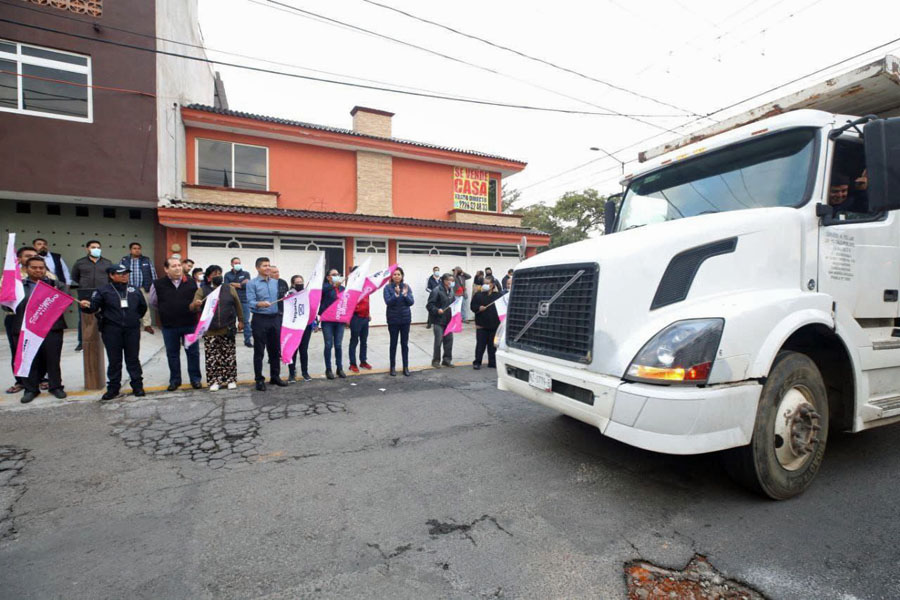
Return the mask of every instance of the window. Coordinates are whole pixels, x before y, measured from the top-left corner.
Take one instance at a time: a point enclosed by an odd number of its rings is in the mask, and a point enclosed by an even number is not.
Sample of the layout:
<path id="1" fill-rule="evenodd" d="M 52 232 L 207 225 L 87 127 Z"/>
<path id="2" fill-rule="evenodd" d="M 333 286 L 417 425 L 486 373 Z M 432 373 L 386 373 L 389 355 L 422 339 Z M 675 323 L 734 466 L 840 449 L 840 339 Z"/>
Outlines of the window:
<path id="1" fill-rule="evenodd" d="M 253 146 L 213 140 L 197 139 L 197 183 L 201 185 L 263 191 L 268 189 L 267 175 L 268 171 L 268 151 L 266 147 Z"/>
<path id="2" fill-rule="evenodd" d="M 89 217 L 89 208 L 86 206 L 75 206 L 75 213 L 76 217 Z"/>
<path id="3" fill-rule="evenodd" d="M 91 65 L 91 59 L 86 56 L 37 47 L 19 43 L 0 40 L 0 111 L 86 122 L 92 122 Z"/>
<path id="4" fill-rule="evenodd" d="M 61 206 L 58 204 L 46 204 L 46 211 L 47 215 L 52 216 L 61 216 Z"/>
<path id="5" fill-rule="evenodd" d="M 491 212 L 497 212 L 498 207 L 497 194 L 497 180 L 493 178 L 489 180 L 488 197 L 488 210 Z"/>
<path id="6" fill-rule="evenodd" d="M 867 197 L 868 181 L 865 160 L 864 144 L 862 139 L 847 134 L 834 142 L 834 155 L 829 183 L 827 200 L 833 211 L 832 215 L 824 219 L 824 225 L 832 225 L 850 222 L 861 222 L 878 220 L 886 217 L 886 213 L 868 210 Z"/>

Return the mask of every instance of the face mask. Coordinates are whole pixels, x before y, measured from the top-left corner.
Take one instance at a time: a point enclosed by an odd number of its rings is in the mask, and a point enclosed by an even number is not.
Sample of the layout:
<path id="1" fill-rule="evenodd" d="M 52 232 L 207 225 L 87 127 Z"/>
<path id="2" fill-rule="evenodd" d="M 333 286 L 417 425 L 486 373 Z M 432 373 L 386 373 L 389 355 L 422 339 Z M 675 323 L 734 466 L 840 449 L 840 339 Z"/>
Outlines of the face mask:
<path id="1" fill-rule="evenodd" d="M 484 292 L 486 292 L 490 291 L 491 287 L 491 286 L 487 284 L 483 284 L 480 289 Z"/>
<path id="2" fill-rule="evenodd" d="M 438 270 L 434 270 L 436 271 L 433 271 L 433 275 L 435 276 L 439 275 L 439 271 Z"/>
<path id="3" fill-rule="evenodd" d="M 297 291 L 302 291 L 304 288 L 304 284 L 302 283 L 298 283 L 294 284 L 294 290 Z"/>
<path id="4" fill-rule="evenodd" d="M 339 284 L 343 282 L 343 276 L 337 275 L 336 275 L 332 277 L 332 281 L 335 285 Z"/>
<path id="5" fill-rule="evenodd" d="M 223 282 L 223 277 L 221 276 L 213 276 L 211 280 L 212 286 L 216 287 L 220 286 Z"/>
<path id="6" fill-rule="evenodd" d="M 240 264 L 237 264 L 233 265 L 233 270 L 237 272 L 240 272 L 242 269 L 242 265 Z"/>
<path id="7" fill-rule="evenodd" d="M 91 248 L 90 251 L 90 255 L 95 258 L 99 258 L 101 255 L 101 249 L 99 248 Z"/>

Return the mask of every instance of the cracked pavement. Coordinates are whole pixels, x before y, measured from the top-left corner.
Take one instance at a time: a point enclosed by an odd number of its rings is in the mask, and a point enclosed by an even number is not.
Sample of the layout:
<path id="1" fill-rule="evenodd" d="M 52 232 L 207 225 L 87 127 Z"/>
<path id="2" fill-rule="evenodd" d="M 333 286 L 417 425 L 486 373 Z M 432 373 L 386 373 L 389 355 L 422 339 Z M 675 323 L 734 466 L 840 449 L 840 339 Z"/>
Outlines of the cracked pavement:
<path id="1" fill-rule="evenodd" d="M 700 569 L 773 598 L 895 598 L 900 596 L 893 546 L 900 530 L 893 513 L 898 466 L 896 425 L 858 435 L 833 435 L 818 482 L 802 497 L 780 504 L 752 496 L 729 481 L 714 456 L 676 457 L 643 452 L 603 437 L 591 427 L 495 389 L 491 370 L 456 369 L 416 373 L 410 379 L 375 375 L 334 382 L 319 380 L 261 394 L 242 387 L 233 392 L 183 391 L 101 405 L 86 403 L 5 413 L 0 421 L 0 598 L 342 598 L 627 597 L 625 567 L 639 565 L 641 577 L 677 578 L 686 565 L 696 570 L 699 555 L 709 562 Z"/>

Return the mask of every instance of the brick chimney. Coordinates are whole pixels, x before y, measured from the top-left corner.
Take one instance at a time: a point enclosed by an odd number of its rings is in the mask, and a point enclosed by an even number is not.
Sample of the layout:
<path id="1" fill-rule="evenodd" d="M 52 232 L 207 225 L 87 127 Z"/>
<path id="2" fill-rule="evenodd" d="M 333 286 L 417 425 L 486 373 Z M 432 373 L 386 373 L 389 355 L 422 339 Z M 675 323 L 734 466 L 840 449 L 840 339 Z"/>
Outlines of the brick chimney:
<path id="1" fill-rule="evenodd" d="M 360 106 L 356 106 L 350 111 L 353 118 L 353 131 L 364 134 L 380 137 L 390 138 L 392 134 L 391 124 L 394 113 L 384 111 Z"/>
<path id="2" fill-rule="evenodd" d="M 357 150 L 357 199 L 356 214 L 362 214 L 384 216 L 392 216 L 392 156 L 385 153 Z M 394 113 L 357 106 L 351 110 L 354 132 L 385 138 L 391 138 L 391 120 Z"/>

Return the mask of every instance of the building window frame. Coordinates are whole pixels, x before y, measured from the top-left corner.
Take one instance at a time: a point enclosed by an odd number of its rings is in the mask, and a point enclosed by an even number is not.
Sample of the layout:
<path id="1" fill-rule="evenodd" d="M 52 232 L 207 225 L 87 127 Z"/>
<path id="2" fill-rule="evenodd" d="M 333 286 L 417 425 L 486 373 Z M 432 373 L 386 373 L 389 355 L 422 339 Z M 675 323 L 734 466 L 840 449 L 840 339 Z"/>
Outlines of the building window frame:
<path id="1" fill-rule="evenodd" d="M 211 186 L 216 187 L 254 192 L 265 191 L 270 191 L 270 154 L 268 146 L 249 144 L 219 139 L 196 137 L 194 145 L 195 152 L 194 161 L 194 179 L 197 185 L 205 185 L 200 183 L 200 162 L 199 149 L 201 142 L 213 142 L 230 144 L 231 149 L 231 161 L 230 186 Z M 235 186 L 235 146 L 240 146 L 252 148 L 260 148 L 265 150 L 265 190 L 258 190 L 250 188 L 239 188 Z"/>
<path id="2" fill-rule="evenodd" d="M 16 63 L 16 74 L 17 108 L 0 106 L 0 112 L 4 112 L 32 116 L 85 123 L 93 123 L 93 107 L 92 58 L 87 55 L 0 38 L 0 44 L 14 45 L 16 49 L 15 54 L 6 51 L 0 46 L 0 59 Z M 86 76 L 87 117 L 82 117 L 28 109 L 24 108 L 24 87 L 23 65 L 59 70 Z M 75 57 L 86 60 L 85 66 L 36 56 L 31 56 L 23 53 L 23 48 L 30 48 L 43 52 Z"/>

